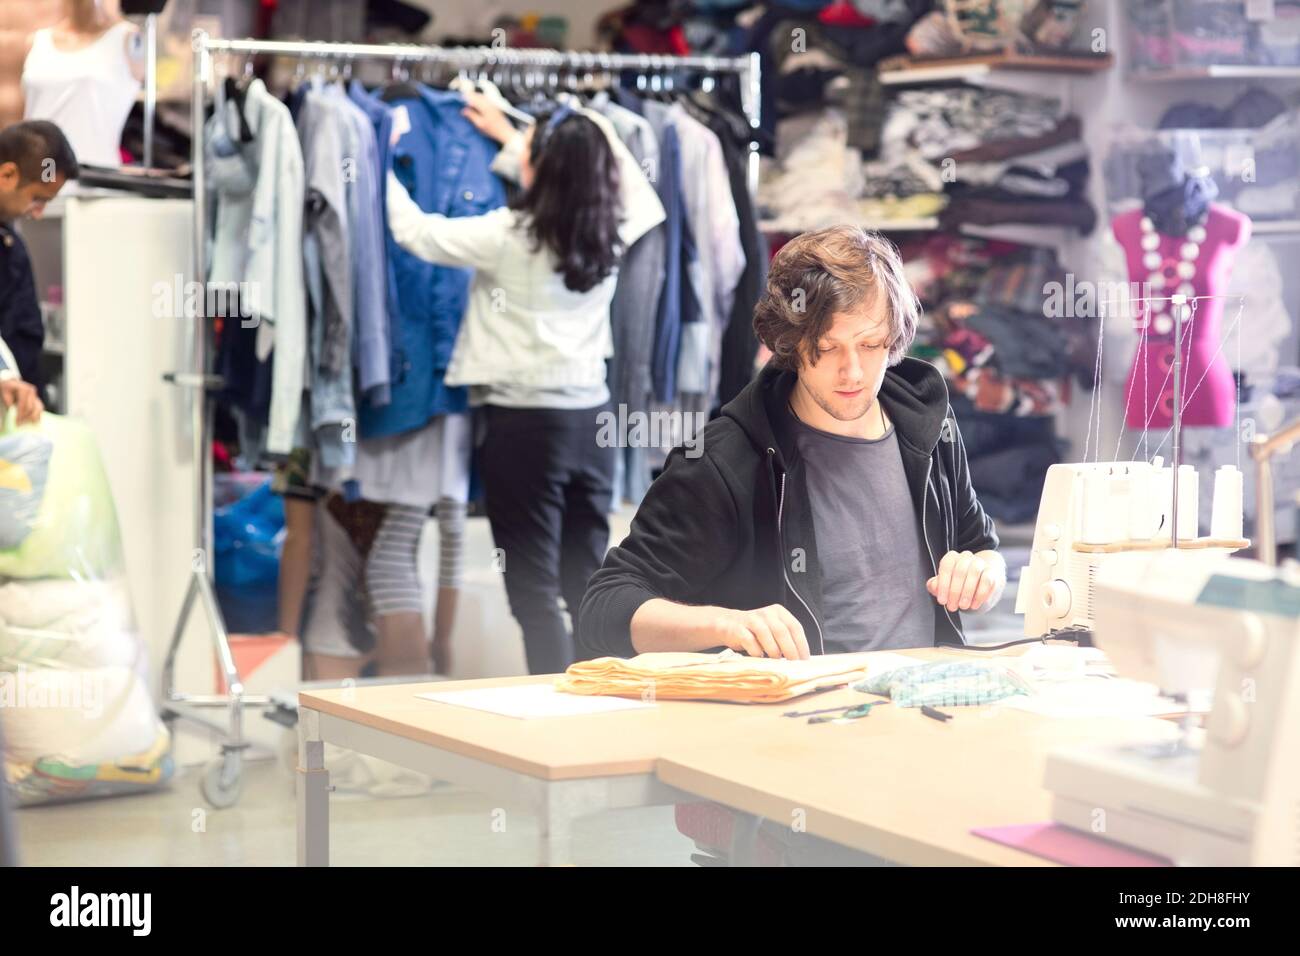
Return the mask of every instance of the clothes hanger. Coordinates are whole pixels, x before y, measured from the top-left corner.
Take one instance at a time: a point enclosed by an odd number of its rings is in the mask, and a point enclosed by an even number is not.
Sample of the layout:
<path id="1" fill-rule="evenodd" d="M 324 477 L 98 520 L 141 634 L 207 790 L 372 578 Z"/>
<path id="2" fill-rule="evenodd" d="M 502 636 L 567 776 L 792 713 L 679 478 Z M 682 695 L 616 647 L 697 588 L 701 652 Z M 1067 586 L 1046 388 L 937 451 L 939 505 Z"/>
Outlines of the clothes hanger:
<path id="1" fill-rule="evenodd" d="M 460 93 L 479 92 L 508 116 L 526 125 L 532 125 L 535 121 L 533 117 L 514 106 L 504 95 L 494 82 L 481 73 L 472 79 L 463 68 L 458 75 L 449 82 L 449 89 Z"/>
<path id="2" fill-rule="evenodd" d="M 235 104 L 239 128 L 238 141 L 242 143 L 252 142 L 253 136 L 245 111 L 247 84 L 253 75 L 252 62 L 251 57 L 247 57 L 244 62 L 244 83 L 232 76 L 226 75 L 224 81 L 224 91 L 227 99 Z"/>
<path id="3" fill-rule="evenodd" d="M 649 78 L 649 97 L 660 103 L 664 103 L 668 101 L 668 97 L 665 95 L 663 87 L 663 78 L 659 73 L 654 73 Z"/>
<path id="4" fill-rule="evenodd" d="M 410 81 L 408 72 L 401 59 L 396 59 L 393 64 L 392 77 L 392 82 L 385 87 L 381 93 L 381 99 L 385 102 L 391 102 L 395 100 L 418 98 L 422 95 L 418 86 Z"/>
<path id="5" fill-rule="evenodd" d="M 547 95 L 546 84 L 546 77 L 538 67 L 534 66 L 529 70 L 529 87 L 531 91 L 531 102 L 534 107 L 540 109 L 546 107 L 553 99 Z"/>
<path id="6" fill-rule="evenodd" d="M 673 103 L 673 98 L 668 92 L 667 85 L 669 79 L 663 68 L 665 63 L 659 55 L 651 55 L 651 65 L 654 72 L 650 80 L 652 97 L 660 102 L 669 104 Z"/>

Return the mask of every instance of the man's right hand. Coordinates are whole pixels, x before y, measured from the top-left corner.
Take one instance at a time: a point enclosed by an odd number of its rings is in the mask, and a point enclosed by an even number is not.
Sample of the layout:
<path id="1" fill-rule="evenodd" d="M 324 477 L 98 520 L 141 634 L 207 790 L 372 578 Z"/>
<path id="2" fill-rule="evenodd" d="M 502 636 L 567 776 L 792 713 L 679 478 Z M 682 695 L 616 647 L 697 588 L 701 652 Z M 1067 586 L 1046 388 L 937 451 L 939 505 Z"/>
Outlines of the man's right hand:
<path id="1" fill-rule="evenodd" d="M 810 653 L 803 627 L 790 611 L 780 604 L 773 604 L 762 608 L 751 610 L 737 610 L 718 608 L 719 616 L 715 624 L 718 639 L 716 643 L 753 657 L 796 659 L 809 659 Z"/>
<path id="2" fill-rule="evenodd" d="M 0 380 L 0 399 L 7 408 L 17 405 L 17 424 L 21 425 L 39 422 L 44 407 L 34 386 L 19 379 Z"/>

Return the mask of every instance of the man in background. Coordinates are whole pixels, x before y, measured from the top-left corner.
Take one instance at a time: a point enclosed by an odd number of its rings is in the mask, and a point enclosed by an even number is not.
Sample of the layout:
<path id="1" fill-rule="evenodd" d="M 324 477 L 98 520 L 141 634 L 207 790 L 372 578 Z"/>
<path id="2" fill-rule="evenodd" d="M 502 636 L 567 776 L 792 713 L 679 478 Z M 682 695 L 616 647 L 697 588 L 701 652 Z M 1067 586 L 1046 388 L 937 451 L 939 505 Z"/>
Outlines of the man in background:
<path id="1" fill-rule="evenodd" d="M 19 218 L 40 218 L 48 202 L 54 199 L 65 183 L 79 175 L 79 167 L 70 145 L 58 127 L 46 121 L 23 121 L 0 130 L 0 337 L 7 345 L 12 357 L 11 370 L 39 391 L 42 385 L 40 362 L 44 339 L 44 328 L 29 255 L 13 224 Z"/>

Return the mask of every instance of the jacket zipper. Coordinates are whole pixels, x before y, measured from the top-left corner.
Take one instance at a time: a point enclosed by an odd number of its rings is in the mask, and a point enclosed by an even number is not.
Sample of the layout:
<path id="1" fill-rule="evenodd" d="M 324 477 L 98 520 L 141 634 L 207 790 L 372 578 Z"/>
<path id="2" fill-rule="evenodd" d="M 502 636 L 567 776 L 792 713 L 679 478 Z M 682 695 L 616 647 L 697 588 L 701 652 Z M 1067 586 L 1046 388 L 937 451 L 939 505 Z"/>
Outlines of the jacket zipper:
<path id="1" fill-rule="evenodd" d="M 824 654 L 824 638 L 818 621 L 815 614 L 799 593 L 790 579 L 786 565 L 783 532 L 783 510 L 786 475 L 783 469 L 781 476 L 778 504 L 778 538 L 781 550 L 781 562 L 783 570 L 783 576 L 786 584 L 808 613 L 816 628 L 819 640 L 819 653 Z"/>
<path id="2" fill-rule="evenodd" d="M 927 470 L 924 485 L 924 498 L 922 510 L 922 535 L 927 547 L 927 552 L 930 558 L 934 575 L 937 577 L 937 565 L 930 545 L 926 528 L 926 513 L 928 509 L 928 501 L 931 470 L 933 463 L 932 456 L 927 462 Z M 959 637 L 964 645 L 965 641 L 964 635 L 952 619 L 945 605 L 943 611 L 947 620 Z"/>

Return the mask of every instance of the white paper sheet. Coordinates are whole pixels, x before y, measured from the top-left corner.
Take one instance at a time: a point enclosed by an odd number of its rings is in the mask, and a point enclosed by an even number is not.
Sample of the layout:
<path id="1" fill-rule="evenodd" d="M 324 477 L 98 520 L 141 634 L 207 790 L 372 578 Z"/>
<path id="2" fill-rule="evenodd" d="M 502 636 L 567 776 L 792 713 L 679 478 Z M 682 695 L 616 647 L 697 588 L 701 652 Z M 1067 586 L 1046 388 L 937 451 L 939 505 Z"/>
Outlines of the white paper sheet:
<path id="1" fill-rule="evenodd" d="M 1184 712 L 1185 706 L 1160 695 L 1155 685 L 1123 679 L 1084 678 L 1079 680 L 1060 682 L 1037 682 L 1034 695 L 1007 698 L 995 705 L 1017 709 L 1047 717 L 1061 718 L 1152 717 Z"/>
<path id="2" fill-rule="evenodd" d="M 865 662 L 867 666 L 867 677 L 873 677 L 892 670 L 928 663 L 928 661 L 893 652 L 883 651 L 881 652 L 874 652 L 864 655 Z"/>
<path id="3" fill-rule="evenodd" d="M 551 684 L 528 684 L 524 685 L 422 693 L 415 696 L 423 699 L 465 707 L 520 719 L 571 716 L 653 708 L 655 703 L 637 699 L 569 694 L 557 692 Z"/>

